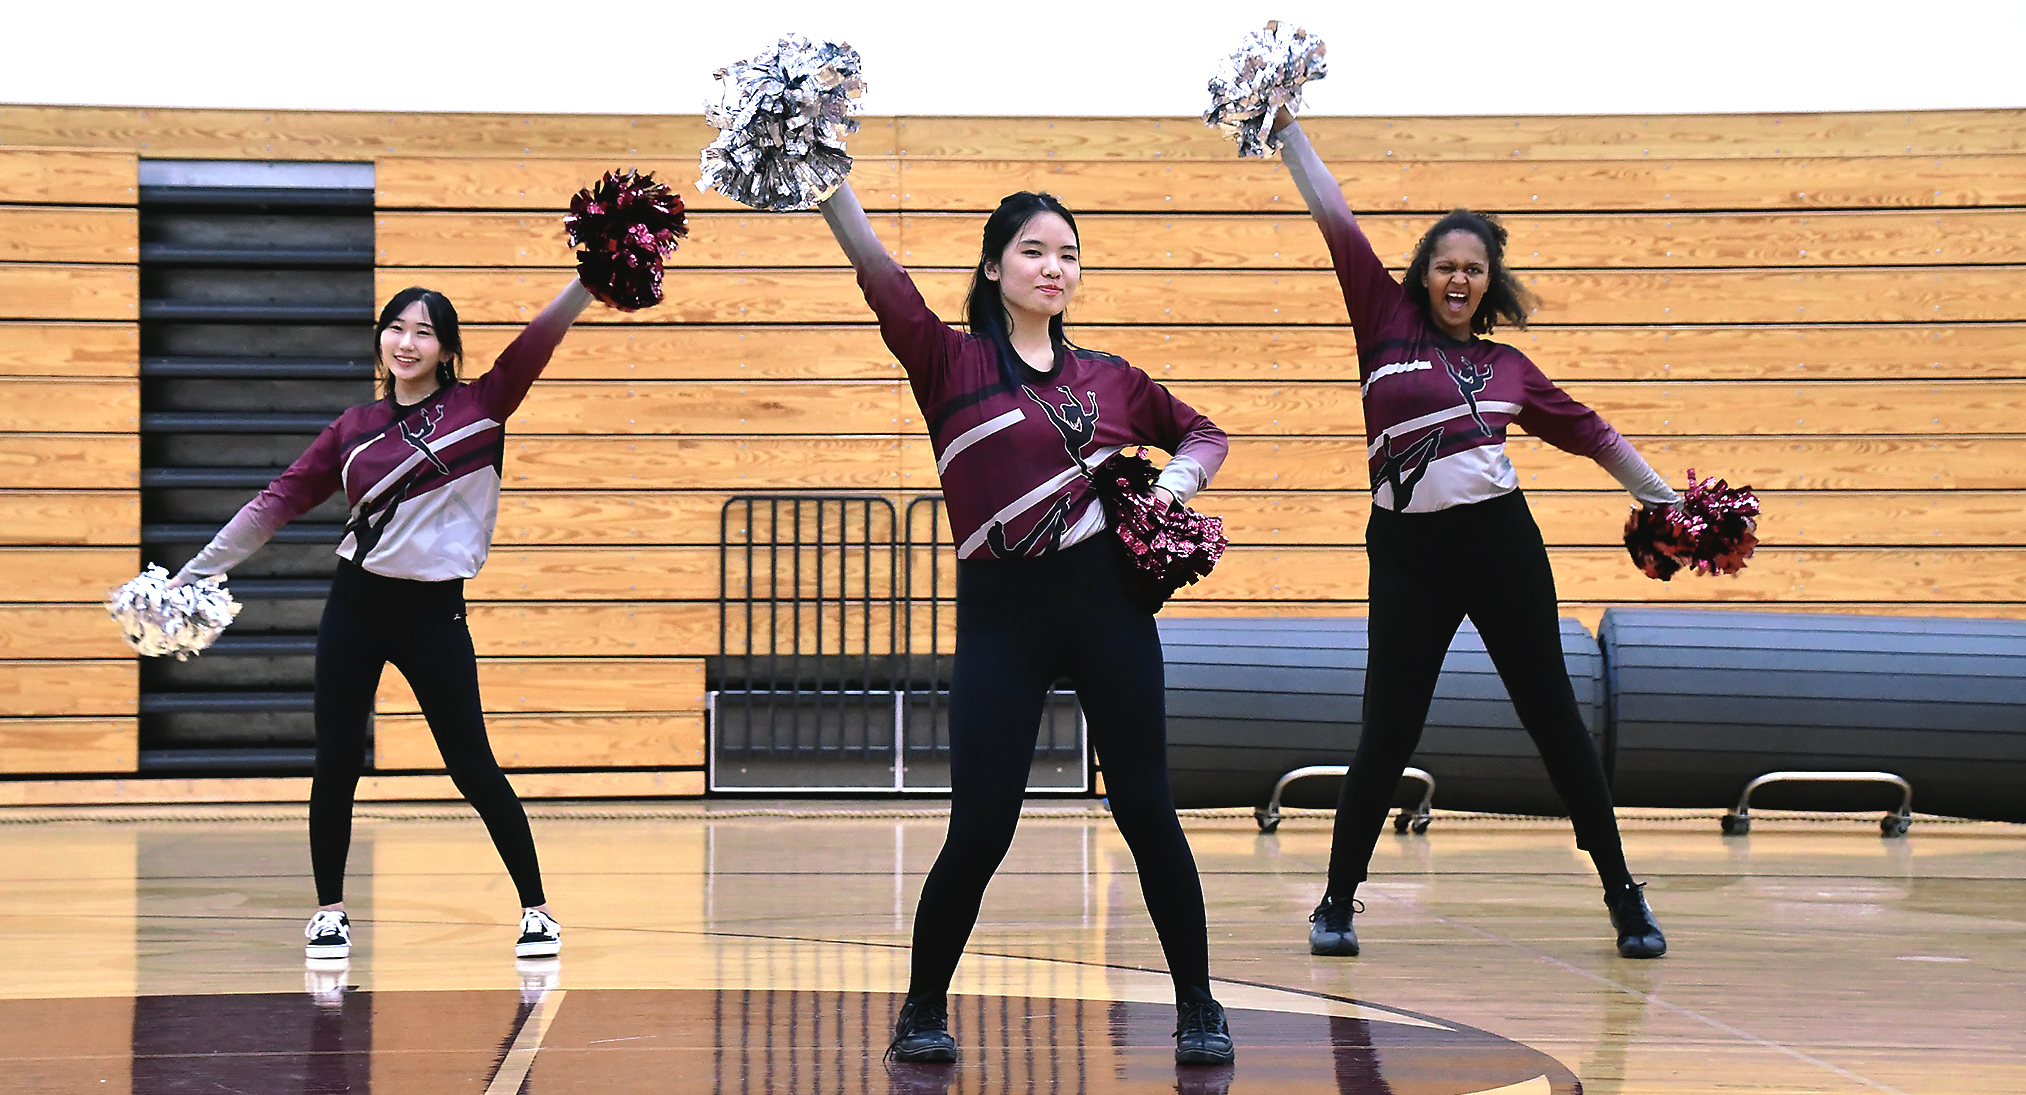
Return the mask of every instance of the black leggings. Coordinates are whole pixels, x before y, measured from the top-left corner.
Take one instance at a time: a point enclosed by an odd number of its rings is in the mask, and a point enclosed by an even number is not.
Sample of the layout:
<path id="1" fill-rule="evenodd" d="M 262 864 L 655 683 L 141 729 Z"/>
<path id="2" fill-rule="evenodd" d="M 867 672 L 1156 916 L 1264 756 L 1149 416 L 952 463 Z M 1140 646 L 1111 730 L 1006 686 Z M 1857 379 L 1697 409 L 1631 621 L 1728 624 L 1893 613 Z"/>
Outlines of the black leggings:
<path id="1" fill-rule="evenodd" d="M 1347 899 L 1362 882 L 1402 771 L 1418 744 L 1449 643 L 1465 615 L 1473 621 L 1572 821 L 1579 847 L 1589 852 L 1607 888 L 1630 882 L 1607 781 L 1597 749 L 1582 720 L 1562 653 L 1555 588 L 1544 542 L 1520 492 L 1433 512 L 1401 514 L 1374 506 L 1368 528 L 1370 630 L 1361 740 L 1340 791 L 1329 870 L 1329 895 Z"/>
<path id="2" fill-rule="evenodd" d="M 368 726 L 374 697 L 385 664 L 391 661 L 409 682 L 455 785 L 482 817 L 526 907 L 545 903 L 537 856 L 526 814 L 494 757 L 484 728 L 474 650 L 465 617 L 462 580 L 429 582 L 383 577 L 341 559 L 319 627 L 315 671 L 316 759 L 309 814 L 311 856 L 320 905 L 341 902 L 356 788 L 364 769 Z"/>
<path id="3" fill-rule="evenodd" d="M 952 810 L 946 841 L 923 887 L 914 923 L 910 997 L 943 997 L 977 917 L 985 889 L 1013 840 L 1049 687 L 1066 675 L 1074 685 L 1100 760 L 1112 815 L 1134 858 L 1143 892 L 1180 998 L 1208 997 L 1207 921 L 1196 865 L 1176 814 L 1168 781 L 1162 652 L 1153 616 L 1127 600 L 1117 548 L 1106 533 L 1054 554 L 1034 559 L 962 561 L 958 565 L 957 640 L 950 702 Z"/>

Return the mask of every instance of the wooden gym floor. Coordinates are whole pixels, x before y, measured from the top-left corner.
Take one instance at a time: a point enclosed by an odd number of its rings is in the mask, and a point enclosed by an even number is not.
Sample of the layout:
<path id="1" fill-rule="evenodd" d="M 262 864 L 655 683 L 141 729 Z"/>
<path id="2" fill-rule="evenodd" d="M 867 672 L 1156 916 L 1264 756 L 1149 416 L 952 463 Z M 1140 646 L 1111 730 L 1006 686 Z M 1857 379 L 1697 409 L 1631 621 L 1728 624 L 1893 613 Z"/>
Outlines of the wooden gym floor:
<path id="1" fill-rule="evenodd" d="M 1176 1069 L 1171 1058 L 1172 999 L 1125 848 L 1108 822 L 1076 802 L 1036 806 L 993 887 L 951 1001 L 964 1060 L 954 1068 L 882 1067 L 886 1027 L 905 979 L 911 905 L 944 830 L 933 803 L 850 804 L 533 805 L 552 904 L 566 928 L 560 961 L 516 964 L 511 955 L 515 898 L 481 827 L 453 807 L 362 807 L 348 893 L 358 941 L 350 963 L 306 969 L 299 932 L 312 900 L 299 807 L 0 812 L 0 858 L 10 942 L 0 952 L 0 1085 L 13 1092 L 737 1093 L 1078 1092 L 1466 1093 L 1799 1092 L 2020 1093 L 2026 1081 L 2026 826 L 1918 821 L 1907 840 L 1881 840 L 1874 821 L 1761 820 L 1749 838 L 1720 837 L 1714 818 L 1627 813 L 1627 846 L 1674 948 L 1655 963 L 1615 958 L 1594 878 L 1562 824 L 1439 815 L 1427 836 L 1383 837 L 1359 926 L 1367 949 L 1360 959 L 1312 959 L 1303 939 L 1329 846 L 1326 820 L 1298 815 L 1266 837 L 1243 815 L 1188 818 L 1209 901 L 1213 966 L 1239 1049 L 1235 1069 Z"/>

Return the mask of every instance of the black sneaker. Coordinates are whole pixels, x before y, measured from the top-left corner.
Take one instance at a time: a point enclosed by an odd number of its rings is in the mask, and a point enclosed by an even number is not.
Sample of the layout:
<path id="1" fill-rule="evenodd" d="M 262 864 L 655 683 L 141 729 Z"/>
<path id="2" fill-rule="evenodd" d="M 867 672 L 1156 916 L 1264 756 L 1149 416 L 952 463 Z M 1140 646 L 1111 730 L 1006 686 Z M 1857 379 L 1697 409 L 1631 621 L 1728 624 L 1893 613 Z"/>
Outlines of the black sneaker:
<path id="1" fill-rule="evenodd" d="M 552 916 L 538 909 L 525 909 L 519 937 L 516 944 L 515 953 L 517 958 L 537 958 L 554 957 L 560 953 L 560 925 Z"/>
<path id="2" fill-rule="evenodd" d="M 895 1061 L 922 1063 L 954 1063 L 957 1058 L 955 1042 L 948 1032 L 947 1005 L 941 1000 L 931 1002 L 905 1000 L 897 1018 L 893 1038 L 885 1054 Z"/>
<path id="3" fill-rule="evenodd" d="M 1223 1007 L 1214 1001 L 1178 1003 L 1178 1024 L 1175 1032 L 1176 1044 L 1175 1062 L 1186 1065 L 1217 1065 L 1231 1063 L 1234 1059 L 1234 1048 L 1229 1034 Z"/>
<path id="4" fill-rule="evenodd" d="M 1326 894 L 1309 919 L 1312 926 L 1309 935 L 1310 952 L 1315 955 L 1332 956 L 1357 956 L 1360 952 L 1360 945 L 1352 923 L 1353 914 L 1365 911 L 1363 903 L 1355 899 L 1335 899 Z"/>
<path id="5" fill-rule="evenodd" d="M 1617 950 L 1621 957 L 1632 959 L 1647 959 L 1661 957 L 1667 950 L 1666 940 L 1643 894 L 1645 883 L 1631 883 L 1606 893 L 1605 900 L 1612 924 L 1617 934 Z"/>
<path id="6" fill-rule="evenodd" d="M 349 921 L 345 912 L 333 910 L 318 910 L 306 926 L 304 934 L 308 941 L 305 947 L 305 958 L 327 960 L 348 958 L 351 947 Z"/>

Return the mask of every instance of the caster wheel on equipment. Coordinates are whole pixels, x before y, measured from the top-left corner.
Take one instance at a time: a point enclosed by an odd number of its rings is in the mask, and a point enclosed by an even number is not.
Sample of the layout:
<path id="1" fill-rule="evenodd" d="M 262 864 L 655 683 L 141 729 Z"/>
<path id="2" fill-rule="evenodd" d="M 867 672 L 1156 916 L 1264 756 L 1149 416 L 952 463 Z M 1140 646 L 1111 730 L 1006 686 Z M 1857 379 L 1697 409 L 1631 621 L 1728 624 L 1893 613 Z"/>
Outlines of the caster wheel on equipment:
<path id="1" fill-rule="evenodd" d="M 1419 817 L 1412 821 L 1410 827 L 1412 832 L 1418 835 L 1426 833 L 1433 819 L 1428 817 Z"/>
<path id="2" fill-rule="evenodd" d="M 1721 820 L 1721 830 L 1726 835 L 1744 835 L 1750 832 L 1750 819 L 1746 817 L 1741 817 L 1733 813 L 1726 813 Z"/>
<path id="3" fill-rule="evenodd" d="M 1884 838 L 1895 838 L 1905 836 L 1910 828 L 1910 819 L 1896 815 L 1889 815 L 1881 820 L 1881 830 Z"/>
<path id="4" fill-rule="evenodd" d="M 1410 816 L 1404 809 L 1398 813 L 1393 822 L 1393 828 L 1397 834 L 1403 834 L 1407 832 L 1410 822 Z"/>
<path id="5" fill-rule="evenodd" d="M 1280 822 L 1278 816 L 1270 815 L 1264 808 L 1254 810 L 1255 821 L 1261 833 L 1272 833 L 1276 831 Z"/>

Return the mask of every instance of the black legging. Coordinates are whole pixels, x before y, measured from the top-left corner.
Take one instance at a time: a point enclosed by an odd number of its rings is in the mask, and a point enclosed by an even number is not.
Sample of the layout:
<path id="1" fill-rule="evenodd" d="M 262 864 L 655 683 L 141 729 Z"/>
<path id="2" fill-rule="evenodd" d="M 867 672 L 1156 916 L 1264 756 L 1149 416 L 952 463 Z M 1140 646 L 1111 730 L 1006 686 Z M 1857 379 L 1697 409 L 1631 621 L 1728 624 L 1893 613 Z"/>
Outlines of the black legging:
<path id="1" fill-rule="evenodd" d="M 494 757 L 485 731 L 473 647 L 465 616 L 462 580 L 429 582 L 383 577 L 341 559 L 319 627 L 315 671 L 316 759 L 309 814 L 311 855 L 320 905 L 342 901 L 356 787 L 364 769 L 368 721 L 383 666 L 391 661 L 410 683 L 455 786 L 481 815 L 526 907 L 545 904 L 538 860 L 526 814 Z"/>
<path id="2" fill-rule="evenodd" d="M 1075 687 L 1101 764 L 1113 817 L 1134 858 L 1144 895 L 1180 997 L 1208 997 L 1207 923 L 1198 873 L 1173 803 L 1167 771 L 1163 661 L 1153 615 L 1128 601 L 1113 538 L 1102 534 L 1063 551 L 1034 559 L 962 561 L 958 564 L 957 639 L 950 703 L 952 810 L 946 841 L 922 889 L 914 926 L 910 997 L 943 997 L 977 917 L 985 889 L 1013 840 L 1049 687 L 1066 675 Z"/>
<path id="3" fill-rule="evenodd" d="M 1363 734 L 1340 791 L 1329 870 L 1329 895 L 1348 899 L 1363 880 L 1400 775 L 1418 745 L 1448 645 L 1465 615 L 1472 620 L 1571 818 L 1579 847 L 1589 852 L 1606 887 L 1630 883 L 1607 781 L 1598 752 L 1581 717 L 1562 652 L 1556 594 L 1545 544 L 1520 491 L 1493 499 L 1431 512 L 1402 514 L 1374 506 L 1368 526 L 1369 588 L 1369 654 L 1363 698 Z"/>

